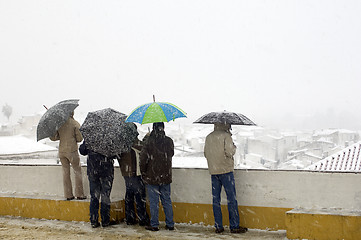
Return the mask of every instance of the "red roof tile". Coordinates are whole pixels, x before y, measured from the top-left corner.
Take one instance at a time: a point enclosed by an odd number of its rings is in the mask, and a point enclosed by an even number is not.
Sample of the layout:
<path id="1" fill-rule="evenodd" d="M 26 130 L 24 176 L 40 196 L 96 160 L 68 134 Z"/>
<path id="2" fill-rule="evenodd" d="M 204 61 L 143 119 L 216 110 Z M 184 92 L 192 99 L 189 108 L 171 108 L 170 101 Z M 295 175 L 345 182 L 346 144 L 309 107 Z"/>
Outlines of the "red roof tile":
<path id="1" fill-rule="evenodd" d="M 360 141 L 322 160 L 314 164 L 307 168 L 309 170 L 319 171 L 336 172 L 361 172 L 361 141 Z"/>

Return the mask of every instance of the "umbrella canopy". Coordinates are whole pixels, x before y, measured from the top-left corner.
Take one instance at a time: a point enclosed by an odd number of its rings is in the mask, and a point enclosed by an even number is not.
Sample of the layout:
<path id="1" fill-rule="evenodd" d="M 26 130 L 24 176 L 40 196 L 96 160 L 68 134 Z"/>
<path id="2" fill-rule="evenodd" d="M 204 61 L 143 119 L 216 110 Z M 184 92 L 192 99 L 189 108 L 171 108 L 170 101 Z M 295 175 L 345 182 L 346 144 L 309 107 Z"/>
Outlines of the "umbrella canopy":
<path id="1" fill-rule="evenodd" d="M 40 120 L 37 127 L 37 141 L 38 141 L 45 138 L 54 136 L 55 135 L 57 130 L 67 121 L 71 114 L 78 105 L 78 99 L 72 99 L 68 100 L 65 100 L 58 103 L 47 110 Z"/>
<path id="2" fill-rule="evenodd" d="M 195 121 L 194 123 L 212 124 L 217 123 L 222 123 L 234 125 L 257 125 L 245 116 L 241 114 L 232 112 L 222 111 L 224 112 L 212 112 L 204 115 Z"/>
<path id="3" fill-rule="evenodd" d="M 142 124 L 160 122 L 168 122 L 177 118 L 186 117 L 186 113 L 175 105 L 170 103 L 164 102 L 154 102 L 152 103 L 148 103 L 140 106 L 133 110 L 131 114 L 127 117 L 126 122 L 136 122 Z"/>
<path id="4" fill-rule="evenodd" d="M 125 123 L 126 115 L 115 110 L 110 108 L 109 108 L 91 112 L 89 112 L 80 129 L 85 141 L 87 147 L 93 151 L 104 155 L 110 157 L 126 152 L 130 151 L 132 145 L 138 134 L 135 124 L 131 123 Z"/>

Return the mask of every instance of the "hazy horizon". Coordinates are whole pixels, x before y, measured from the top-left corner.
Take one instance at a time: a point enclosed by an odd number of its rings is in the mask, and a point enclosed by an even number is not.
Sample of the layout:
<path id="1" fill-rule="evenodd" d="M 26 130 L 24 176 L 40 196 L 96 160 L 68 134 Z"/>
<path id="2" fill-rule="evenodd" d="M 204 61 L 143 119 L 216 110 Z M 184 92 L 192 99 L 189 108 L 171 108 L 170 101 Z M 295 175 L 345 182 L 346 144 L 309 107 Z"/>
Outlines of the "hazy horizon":
<path id="1" fill-rule="evenodd" d="M 279 128 L 305 129 L 338 128 L 361 130 L 361 67 L 361 2 L 356 0 L 344 1 L 330 0 L 310 1 L 290 1 L 286 0 L 272 1 L 206 1 L 105 1 L 85 0 L 53 2 L 43 0 L 29 1 L 0 1 L 0 76 L 1 84 L 0 109 L 7 103 L 13 108 L 12 122 L 23 115 L 30 115 L 43 111 L 43 105 L 51 106 L 64 99 L 81 99 L 75 115 L 110 107 L 129 115 L 136 106 L 152 101 L 153 93 L 158 101 L 171 102 L 183 109 L 191 122 L 208 112 L 225 110 L 242 113 L 261 126 Z M 6 123 L 8 119 L 0 112 L 0 123 Z"/>

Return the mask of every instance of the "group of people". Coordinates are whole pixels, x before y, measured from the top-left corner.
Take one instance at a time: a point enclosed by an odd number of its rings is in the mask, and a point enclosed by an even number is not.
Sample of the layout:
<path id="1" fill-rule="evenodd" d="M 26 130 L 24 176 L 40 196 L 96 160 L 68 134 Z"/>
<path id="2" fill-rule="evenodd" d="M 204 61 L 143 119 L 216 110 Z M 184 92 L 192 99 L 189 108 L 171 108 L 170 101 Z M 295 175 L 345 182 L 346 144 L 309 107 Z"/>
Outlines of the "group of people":
<path id="1" fill-rule="evenodd" d="M 81 200 L 86 199 L 83 189 L 81 169 L 77 143 L 82 142 L 79 148 L 80 154 L 87 155 L 87 170 L 90 192 L 90 221 L 93 228 L 101 226 L 106 227 L 110 225 L 110 207 L 111 201 L 110 196 L 114 178 L 114 160 L 117 158 L 126 187 L 125 202 L 125 220 L 128 225 L 138 224 L 151 231 L 159 231 L 159 200 L 161 201 L 165 215 L 166 230 L 174 230 L 173 210 L 171 198 L 172 168 L 172 158 L 174 154 L 174 144 L 172 139 L 165 134 L 163 122 L 153 123 L 153 130 L 141 140 L 135 139 L 130 151 L 117 156 L 107 157 L 90 149 L 87 145 L 87 139 L 83 139 L 81 132 L 79 131 L 80 125 L 73 117 L 73 112 L 67 122 L 58 129 L 55 136 L 51 137 L 53 141 L 60 140 L 59 147 L 59 156 L 63 171 L 64 196 L 68 200 L 76 199 Z M 248 228 L 241 227 L 240 224 L 234 177 L 234 156 L 236 149 L 232 139 L 229 124 L 220 123 L 215 125 L 214 131 L 206 137 L 204 153 L 208 163 L 208 168 L 211 175 L 213 206 L 213 210 L 215 222 L 215 232 L 220 233 L 224 231 L 221 208 L 221 190 L 223 185 L 227 196 L 230 227 L 231 233 L 245 233 Z M 70 176 L 70 164 L 73 168 L 75 173 L 75 197 L 73 194 Z M 148 196 L 150 217 L 146 209 L 146 200 Z M 99 201 L 100 203 L 100 214 L 101 222 L 99 219 Z"/>

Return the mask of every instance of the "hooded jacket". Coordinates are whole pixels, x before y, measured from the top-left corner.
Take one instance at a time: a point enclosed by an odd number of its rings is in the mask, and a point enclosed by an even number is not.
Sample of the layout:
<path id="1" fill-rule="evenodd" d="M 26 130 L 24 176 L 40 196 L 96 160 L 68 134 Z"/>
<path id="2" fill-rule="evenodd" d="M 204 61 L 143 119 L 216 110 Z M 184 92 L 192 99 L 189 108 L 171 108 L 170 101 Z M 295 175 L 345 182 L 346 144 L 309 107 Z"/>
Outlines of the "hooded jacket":
<path id="1" fill-rule="evenodd" d="M 230 126 L 222 124 L 215 124 L 214 131 L 209 134 L 206 138 L 204 150 L 204 156 L 206 157 L 208 164 L 208 169 L 210 174 L 212 175 L 229 173 L 234 171 L 234 159 L 233 157 L 236 151 L 236 147 L 233 142 L 231 135 L 229 131 Z"/>
<path id="2" fill-rule="evenodd" d="M 73 117 L 69 117 L 69 118 L 58 130 L 55 135 L 55 136 L 49 138 L 53 141 L 60 140 L 59 147 L 59 152 L 67 153 L 71 153 L 77 151 L 78 147 L 77 142 L 81 142 L 83 139 L 81 132 L 79 131 L 80 125 Z"/>
<path id="3" fill-rule="evenodd" d="M 149 136 L 145 142 L 140 155 L 140 168 L 143 180 L 146 184 L 153 185 L 170 184 L 172 181 L 172 158 L 174 154 L 174 145 L 173 140 L 165 135 L 164 131 L 152 130 Z"/>

